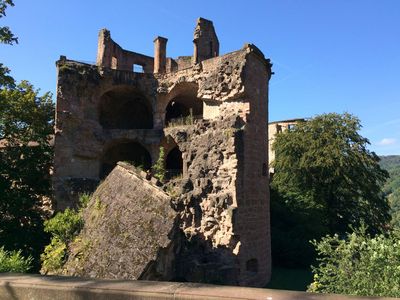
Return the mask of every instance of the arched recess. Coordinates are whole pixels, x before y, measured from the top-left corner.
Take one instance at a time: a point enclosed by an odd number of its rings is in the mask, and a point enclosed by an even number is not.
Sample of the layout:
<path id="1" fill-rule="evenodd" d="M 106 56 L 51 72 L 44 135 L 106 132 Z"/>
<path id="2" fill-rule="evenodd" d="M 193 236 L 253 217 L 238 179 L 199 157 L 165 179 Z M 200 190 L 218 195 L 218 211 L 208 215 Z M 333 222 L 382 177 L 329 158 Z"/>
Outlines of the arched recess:
<path id="1" fill-rule="evenodd" d="M 176 145 L 174 148 L 169 151 L 167 156 L 166 157 L 165 164 L 167 176 L 167 178 L 171 178 L 177 176 L 182 175 L 183 171 L 183 164 L 182 153 Z"/>
<path id="2" fill-rule="evenodd" d="M 99 177 L 102 179 L 106 177 L 114 168 L 118 161 L 126 161 L 136 166 L 136 167 L 140 167 L 146 170 L 150 169 L 152 164 L 151 157 L 147 149 L 137 142 L 131 141 L 119 141 L 110 146 L 104 153 L 103 155 Z"/>
<path id="3" fill-rule="evenodd" d="M 103 94 L 100 100 L 99 115 L 99 121 L 103 128 L 108 129 L 149 129 L 153 128 L 153 113 L 150 101 L 135 89 L 128 87 L 119 87 L 107 92 Z"/>
<path id="4" fill-rule="evenodd" d="M 196 83 L 191 83 L 183 82 L 174 87 L 171 91 L 168 96 L 168 103 L 165 109 L 165 124 L 167 125 L 177 119 L 188 117 L 191 113 L 194 118 L 202 118 L 203 114 L 203 101 L 197 97 L 197 93 L 198 87 Z"/>

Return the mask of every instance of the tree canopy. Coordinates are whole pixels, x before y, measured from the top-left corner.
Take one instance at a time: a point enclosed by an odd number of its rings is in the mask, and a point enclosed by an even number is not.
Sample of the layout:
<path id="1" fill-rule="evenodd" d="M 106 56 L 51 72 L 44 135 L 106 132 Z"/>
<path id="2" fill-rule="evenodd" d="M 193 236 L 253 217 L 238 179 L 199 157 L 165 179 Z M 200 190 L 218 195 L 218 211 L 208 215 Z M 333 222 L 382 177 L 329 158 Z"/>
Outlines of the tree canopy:
<path id="1" fill-rule="evenodd" d="M 50 196 L 51 189 L 50 182 L 50 172 L 52 161 L 52 154 L 53 150 L 50 144 L 50 139 L 53 132 L 54 116 L 54 106 L 49 92 L 39 97 L 39 91 L 26 81 L 16 85 L 14 80 L 9 74 L 9 69 L 0 63 L 0 247 L 4 246 L 5 250 L 11 251 L 20 249 L 25 256 L 31 255 L 34 259 L 36 264 L 34 267 L 38 270 L 39 256 L 48 239 L 43 230 L 44 213 L 42 209 L 42 204 L 45 199 Z M 0 27 L 0 43 L 15 44 L 17 40 L 8 27 Z M 5 9 L 14 3 L 10 0 L 0 0 L 0 18 L 5 16 Z"/>
<path id="2" fill-rule="evenodd" d="M 42 96 L 38 96 L 38 91 L 34 90 L 33 86 L 26 82 L 23 82 L 14 88 L 3 88 L 0 92 L 0 135 L 1 139 L 0 158 L 0 244 L 11 250 L 21 249 L 25 255 L 30 254 L 38 260 L 41 249 L 47 240 L 43 230 L 43 213 L 41 209 L 43 200 L 50 196 L 51 189 L 50 182 L 50 170 L 52 162 L 52 147 L 48 141 L 53 130 L 53 123 L 54 105 L 51 100 L 51 95 L 48 93 Z"/>
<path id="3" fill-rule="evenodd" d="M 0 43 L 9 44 L 19 43 L 18 42 L 18 38 L 13 35 L 15 34 L 13 34 L 8 26 L 0 26 Z M 0 0 L 0 18 L 6 16 L 6 10 L 8 6 L 14 6 L 14 4 L 12 0 Z"/>
<path id="4" fill-rule="evenodd" d="M 341 114 L 331 113 L 318 116 L 308 121 L 299 123 L 292 129 L 278 135 L 274 144 L 276 155 L 274 163 L 275 174 L 272 183 L 273 187 L 281 193 L 294 196 L 293 201 L 297 201 L 299 197 L 309 205 L 320 208 L 330 232 L 335 233 L 345 233 L 349 225 L 359 226 L 362 221 L 372 229 L 380 230 L 386 225 L 389 219 L 389 205 L 381 190 L 382 186 L 388 177 L 388 173 L 379 166 L 379 158 L 375 153 L 368 150 L 369 141 L 360 135 L 359 131 L 361 127 L 359 119 L 347 113 Z"/>
<path id="5" fill-rule="evenodd" d="M 11 31 L 8 26 L 0 26 L 0 43 L 7 44 L 11 45 L 15 43 L 18 43 L 18 38 L 14 36 L 14 35 Z M 4 86 L 11 86 L 14 84 L 14 80 L 9 74 L 10 70 L 5 66 L 1 63 L 0 64 L 0 88 Z M 13 1 L 9 0 L 0 0 L 0 19 L 6 15 L 6 8 L 9 6 L 14 6 L 14 5 Z"/>
<path id="6" fill-rule="evenodd" d="M 390 219 L 388 202 L 381 190 L 382 185 L 388 177 L 388 173 L 379 166 L 379 157 L 367 148 L 369 141 L 358 133 L 361 127 L 359 119 L 347 113 L 341 114 L 331 113 L 317 116 L 310 120 L 298 123 L 295 127 L 278 134 L 273 146 L 275 151 L 274 172 L 271 182 L 271 215 L 272 249 L 275 263 L 288 266 L 308 266 L 312 263 L 316 253 L 308 240 L 318 239 L 327 234 L 343 234 L 349 230 L 349 225 L 357 227 L 364 222 L 372 233 L 377 233 L 384 229 Z"/>

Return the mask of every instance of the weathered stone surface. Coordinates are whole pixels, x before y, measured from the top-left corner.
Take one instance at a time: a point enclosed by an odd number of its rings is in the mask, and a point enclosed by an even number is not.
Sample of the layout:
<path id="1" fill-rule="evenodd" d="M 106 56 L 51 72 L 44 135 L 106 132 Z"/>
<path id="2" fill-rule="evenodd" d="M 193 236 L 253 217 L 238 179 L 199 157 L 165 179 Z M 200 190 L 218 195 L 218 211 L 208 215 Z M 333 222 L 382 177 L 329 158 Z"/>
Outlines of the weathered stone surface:
<path id="1" fill-rule="evenodd" d="M 64 267 L 64 274 L 86 277 L 118 279 L 139 279 L 142 275 L 146 275 L 148 279 L 173 279 L 172 261 L 162 261 L 162 267 L 151 267 L 156 259 L 162 260 L 163 252 L 167 252 L 171 242 L 169 235 L 174 226 L 175 212 L 171 209 L 169 196 L 158 187 L 139 175 L 140 171 L 125 163 L 120 163 L 100 185 L 93 194 L 84 215 L 85 226 L 78 238 L 70 246 L 69 260 Z"/>
<path id="2" fill-rule="evenodd" d="M 192 126 L 183 126 L 164 130 L 169 135 L 178 143 L 183 155 L 183 159 L 187 175 L 182 181 L 176 192 L 178 196 L 173 199 L 173 205 L 179 211 L 181 228 L 189 238 L 198 235 L 210 243 L 213 248 L 223 246 L 234 249 L 239 240 L 235 238 L 233 231 L 233 214 L 237 207 L 236 190 L 235 186 L 238 161 L 236 145 L 241 137 L 241 132 L 244 128 L 244 122 L 238 115 L 233 114 L 211 121 L 200 121 Z"/>
<path id="3" fill-rule="evenodd" d="M 128 161 L 145 169 L 148 185 L 155 187 L 158 183 L 151 180 L 151 167 L 159 158 L 160 146 L 164 147 L 168 179 L 180 173 L 181 182 L 175 180 L 168 188 L 176 214 L 175 227 L 170 235 L 163 230 L 154 245 L 147 241 L 148 261 L 155 259 L 156 263 L 147 265 L 146 271 L 142 274 L 145 263 L 145 256 L 135 256 L 137 266 L 126 271 L 126 257 L 118 248 L 126 245 L 123 239 L 112 246 L 115 256 L 102 260 L 87 261 L 87 267 L 97 271 L 89 276 L 132 278 L 153 278 L 263 286 L 269 279 L 271 271 L 268 174 L 265 170 L 268 163 L 267 141 L 268 105 L 268 84 L 271 74 L 271 64 L 257 47 L 247 43 L 241 50 L 219 56 L 219 43 L 212 22 L 199 18 L 194 33 L 194 56 L 182 56 L 175 59 L 166 57 L 166 38 L 157 38 L 155 45 L 156 58 L 125 50 L 113 41 L 107 29 L 100 32 L 97 65 L 89 65 L 61 58 L 58 62 L 57 114 L 56 119 L 54 183 L 58 210 L 75 204 L 79 191 L 88 190 L 85 182 L 96 182 L 106 177 L 118 161 Z M 118 194 L 109 192 L 115 187 L 111 185 L 100 193 L 103 183 L 97 193 L 105 195 L 109 207 L 117 205 L 106 214 L 115 217 L 99 225 L 111 237 L 110 230 L 118 231 L 129 218 L 128 213 L 136 213 L 133 219 L 147 220 L 148 216 L 145 207 L 134 210 L 126 203 L 122 206 L 126 208 L 119 225 L 121 216 L 113 213 L 119 210 Z M 123 184 L 131 185 L 129 179 L 115 184 L 123 190 L 123 199 L 135 198 Z M 132 228 L 135 238 L 129 243 L 132 248 L 137 247 L 139 232 Z M 89 224 L 83 234 L 92 239 L 95 231 Z M 104 241 L 95 254 L 110 251 Z M 138 205 L 146 198 L 145 191 L 140 189 L 142 197 L 132 202 Z M 132 72 L 134 65 L 141 65 L 144 72 Z M 166 246 L 161 242 L 162 238 L 173 242 Z M 155 256 L 156 247 L 166 248 Z M 70 269 L 72 274 L 79 274 L 79 268 Z M 113 264 L 108 274 L 108 263 Z M 121 165 L 114 172 L 121 172 Z"/>

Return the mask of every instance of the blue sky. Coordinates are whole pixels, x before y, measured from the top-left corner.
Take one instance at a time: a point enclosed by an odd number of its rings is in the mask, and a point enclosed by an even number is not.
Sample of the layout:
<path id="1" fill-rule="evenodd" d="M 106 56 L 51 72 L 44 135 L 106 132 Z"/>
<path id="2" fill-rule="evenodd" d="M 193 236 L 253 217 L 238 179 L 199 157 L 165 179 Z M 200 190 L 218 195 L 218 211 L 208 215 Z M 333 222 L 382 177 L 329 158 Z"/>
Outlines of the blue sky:
<path id="1" fill-rule="evenodd" d="M 0 19 L 0 24 L 9 26 L 19 38 L 19 44 L 14 46 L 0 45 L 0 61 L 9 67 L 17 80 L 27 79 L 43 91 L 55 92 L 56 80 L 55 62 L 61 54 L 71 59 L 94 62 L 96 58 L 97 38 L 98 31 L 102 28 L 110 29 L 112 38 L 124 48 L 153 56 L 153 38 L 158 35 L 168 37 L 167 56 L 192 55 L 193 50 L 192 39 L 196 18 L 200 16 L 213 21 L 219 38 L 221 54 L 233 51 L 241 47 L 247 42 L 256 44 L 272 61 L 275 74 L 270 83 L 270 96 L 269 117 L 270 121 L 312 116 L 327 112 L 349 112 L 359 117 L 363 126 L 361 134 L 371 140 L 371 149 L 380 155 L 400 154 L 400 0 L 282 0 L 270 1 L 204 0 L 200 1 L 180 0 L 162 1 L 104 0 L 47 0 L 27 1 L 15 0 L 15 7 L 7 9 L 7 17 Z"/>

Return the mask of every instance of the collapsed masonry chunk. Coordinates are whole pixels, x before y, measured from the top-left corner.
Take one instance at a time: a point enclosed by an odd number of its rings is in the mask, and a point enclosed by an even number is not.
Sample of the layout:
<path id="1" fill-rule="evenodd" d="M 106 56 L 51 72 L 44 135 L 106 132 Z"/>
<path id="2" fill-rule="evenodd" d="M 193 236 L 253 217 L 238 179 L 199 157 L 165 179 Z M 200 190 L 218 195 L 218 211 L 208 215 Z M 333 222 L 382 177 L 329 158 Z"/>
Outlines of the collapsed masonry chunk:
<path id="1" fill-rule="evenodd" d="M 132 166 L 126 163 L 119 163 L 106 179 L 101 183 L 92 196 L 88 206 L 84 213 L 84 228 L 76 240 L 69 246 L 70 250 L 69 258 L 64 267 L 64 274 L 85 277 L 119 279 L 139 279 L 146 269 L 150 268 L 153 262 L 158 259 L 162 251 L 166 251 L 171 243 L 169 235 L 174 226 L 174 219 L 176 214 L 170 206 L 170 197 L 161 189 L 145 178 Z M 154 280 L 160 278 L 167 280 L 173 279 L 172 266 L 167 262 L 163 264 L 164 270 L 154 270 L 150 277 Z"/>

